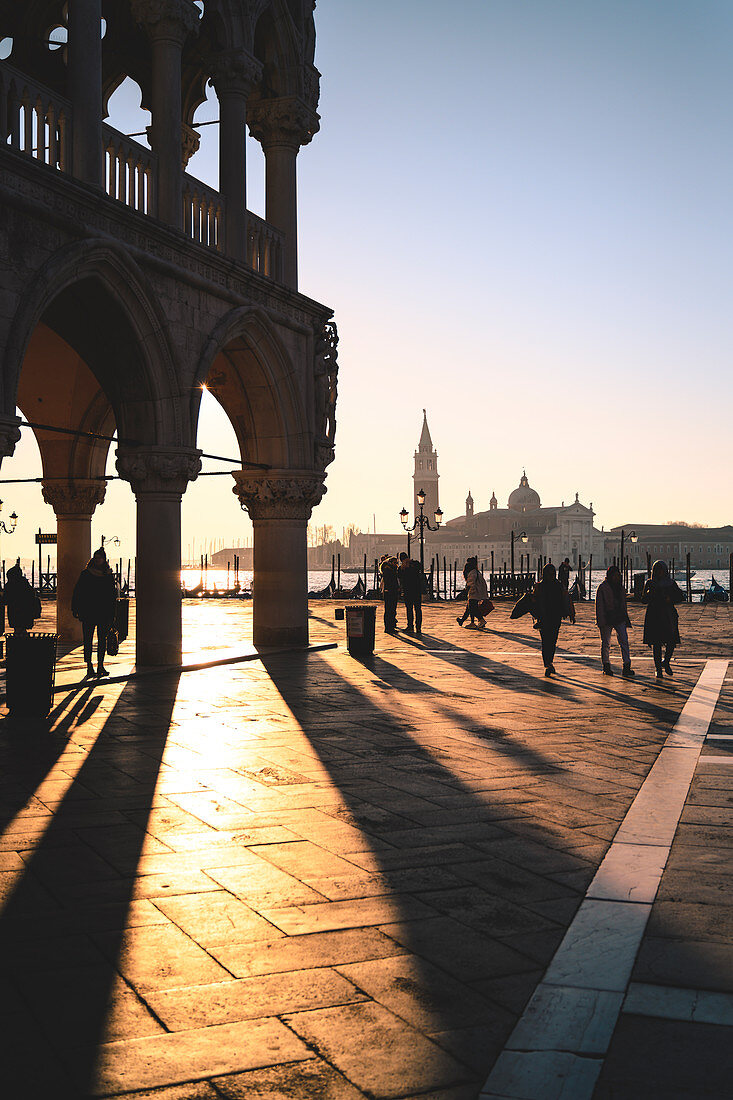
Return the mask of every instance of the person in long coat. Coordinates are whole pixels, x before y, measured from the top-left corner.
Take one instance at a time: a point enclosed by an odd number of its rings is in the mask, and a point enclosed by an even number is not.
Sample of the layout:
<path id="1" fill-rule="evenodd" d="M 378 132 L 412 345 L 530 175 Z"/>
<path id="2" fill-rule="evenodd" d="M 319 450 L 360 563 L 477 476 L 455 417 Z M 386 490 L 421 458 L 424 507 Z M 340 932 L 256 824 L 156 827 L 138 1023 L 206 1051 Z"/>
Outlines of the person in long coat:
<path id="1" fill-rule="evenodd" d="M 7 571 L 4 595 L 8 624 L 13 628 L 14 634 L 25 634 L 33 627 L 35 620 L 41 616 L 41 606 L 39 598 L 22 572 L 21 565 L 17 563 Z"/>
<path id="2" fill-rule="evenodd" d="M 595 600 L 596 618 L 601 638 L 601 658 L 604 675 L 613 675 L 610 660 L 610 645 L 611 635 L 615 631 L 622 652 L 623 668 L 622 675 L 626 678 L 633 678 L 635 674 L 631 667 L 630 651 L 627 631 L 631 624 L 628 614 L 627 601 L 619 568 L 612 564 L 607 571 L 605 580 L 598 587 Z"/>
<path id="3" fill-rule="evenodd" d="M 420 563 L 409 558 L 406 552 L 401 552 L 400 557 L 400 563 L 398 574 L 401 589 L 406 611 L 407 627 L 407 634 L 415 632 L 420 636 L 422 625 L 422 584 L 423 576 Z"/>
<path id="4" fill-rule="evenodd" d="M 109 630 L 114 622 L 118 592 L 115 577 L 108 563 L 104 548 L 99 548 L 94 554 L 77 581 L 72 598 L 72 614 L 82 622 L 84 653 L 88 677 L 109 675 L 104 665 Z M 95 628 L 97 632 L 97 655 L 98 661 L 96 674 L 92 661 L 93 642 Z"/>
<path id="5" fill-rule="evenodd" d="M 467 559 L 463 571 L 466 587 L 467 604 L 462 616 L 456 618 L 458 625 L 462 626 L 466 619 L 470 617 L 469 628 L 476 628 L 475 619 L 478 619 L 478 628 L 483 629 L 486 625 L 486 620 L 479 610 L 480 601 L 488 599 L 488 590 L 485 579 L 478 567 L 478 559 L 474 556 Z"/>
<path id="6" fill-rule="evenodd" d="M 381 586 L 384 599 L 384 628 L 386 633 L 393 634 L 397 631 L 396 611 L 399 594 L 399 581 L 397 565 L 397 558 L 389 556 L 385 556 L 380 565 L 381 581 Z"/>
<path id="7" fill-rule="evenodd" d="M 536 584 L 533 591 L 534 614 L 537 618 L 542 646 L 542 655 L 545 668 L 545 676 L 550 677 L 556 672 L 553 664 L 560 627 L 563 618 L 567 618 L 574 623 L 575 617 L 574 608 L 568 592 L 557 579 L 555 567 L 552 563 L 547 563 L 543 569 L 541 581 Z"/>
<path id="8" fill-rule="evenodd" d="M 651 576 L 645 583 L 641 599 L 648 606 L 645 614 L 643 642 L 652 647 L 657 679 L 663 679 L 663 670 L 669 676 L 673 675 L 670 663 L 674 650 L 680 643 L 678 620 L 678 613 L 675 605 L 684 601 L 684 594 L 670 575 L 665 561 L 659 560 L 653 564 Z M 664 647 L 664 660 L 661 656 Z"/>

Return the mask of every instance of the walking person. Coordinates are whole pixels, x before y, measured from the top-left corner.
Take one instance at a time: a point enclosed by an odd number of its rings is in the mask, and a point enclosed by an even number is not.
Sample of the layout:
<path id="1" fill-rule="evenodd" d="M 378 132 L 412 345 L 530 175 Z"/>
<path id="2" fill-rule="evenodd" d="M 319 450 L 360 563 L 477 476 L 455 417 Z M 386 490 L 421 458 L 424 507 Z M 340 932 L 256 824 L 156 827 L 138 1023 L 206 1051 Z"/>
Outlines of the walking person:
<path id="1" fill-rule="evenodd" d="M 384 627 L 385 633 L 392 634 L 396 633 L 397 627 L 396 611 L 399 594 L 399 581 L 396 557 L 385 556 L 380 563 L 381 585 L 384 601 Z"/>
<path id="2" fill-rule="evenodd" d="M 13 628 L 14 635 L 25 634 L 33 627 L 35 620 L 41 616 L 42 610 L 40 600 L 23 573 L 18 561 L 7 573 L 4 595 L 6 611 L 9 625 Z"/>
<path id="3" fill-rule="evenodd" d="M 421 635 L 422 619 L 422 572 L 419 562 L 410 559 L 403 551 L 400 555 L 400 564 L 398 573 L 400 585 L 405 605 L 407 624 L 407 633 Z"/>
<path id="4" fill-rule="evenodd" d="M 533 592 L 534 613 L 537 619 L 541 638 L 542 654 L 546 678 L 551 676 L 556 672 L 553 664 L 560 627 L 563 617 L 575 623 L 575 611 L 568 592 L 557 579 L 555 567 L 552 563 L 547 563 L 543 568 L 541 581 L 535 585 Z"/>
<path id="5" fill-rule="evenodd" d="M 570 560 L 567 556 L 558 568 L 558 579 L 563 588 L 569 589 L 569 578 L 571 570 Z"/>
<path id="6" fill-rule="evenodd" d="M 669 676 L 673 675 L 670 663 L 675 647 L 680 644 L 678 621 L 678 614 L 675 605 L 684 601 L 684 594 L 676 583 L 670 576 L 667 564 L 659 559 L 653 565 L 650 578 L 645 583 L 641 599 L 648 607 L 645 614 L 643 642 L 652 647 L 657 679 L 663 679 L 663 670 Z M 661 656 L 664 647 L 664 660 Z"/>
<path id="7" fill-rule="evenodd" d="M 486 621 L 479 608 L 481 601 L 488 600 L 488 590 L 485 579 L 479 569 L 477 558 L 473 556 L 468 558 L 463 569 L 463 573 L 466 584 L 467 605 L 462 616 L 456 618 L 458 625 L 462 626 L 466 619 L 470 617 L 469 629 L 474 628 L 485 629 Z M 476 625 L 475 619 L 479 619 Z"/>
<path id="8" fill-rule="evenodd" d="M 78 579 L 72 598 L 72 614 L 82 622 L 84 654 L 88 678 L 105 676 L 109 674 L 104 665 L 108 633 L 114 621 L 118 592 L 115 577 L 108 563 L 104 548 L 99 548 L 94 554 Z M 95 628 L 97 632 L 97 669 L 96 674 L 92 661 L 93 641 Z"/>
<path id="9" fill-rule="evenodd" d="M 601 642 L 601 657 L 603 673 L 612 677 L 613 673 L 610 662 L 610 645 L 611 635 L 615 631 L 621 649 L 623 665 L 622 676 L 626 678 L 633 678 L 635 674 L 632 670 L 627 630 L 631 625 L 628 613 L 626 595 L 623 586 L 621 573 L 617 565 L 612 565 L 607 570 L 605 580 L 599 585 L 596 595 L 596 621 L 600 632 Z"/>

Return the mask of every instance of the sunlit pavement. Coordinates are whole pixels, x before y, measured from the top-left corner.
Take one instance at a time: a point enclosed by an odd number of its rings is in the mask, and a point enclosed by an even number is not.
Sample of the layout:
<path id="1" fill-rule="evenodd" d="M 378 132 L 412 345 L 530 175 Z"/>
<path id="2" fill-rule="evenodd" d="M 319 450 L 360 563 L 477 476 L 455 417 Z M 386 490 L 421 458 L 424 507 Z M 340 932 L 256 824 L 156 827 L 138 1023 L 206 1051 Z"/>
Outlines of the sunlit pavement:
<path id="1" fill-rule="evenodd" d="M 106 663 L 114 679 L 74 687 L 84 670 L 78 651 L 60 660 L 51 730 L 4 720 L 0 734 L 2 841 L 0 845 L 1 1078 L 7 1097 L 157 1096 L 165 1100 L 398 1097 L 461 1100 L 484 1096 L 693 1097 L 730 1095 L 733 1006 L 733 923 L 731 919 L 733 730 L 730 609 L 682 607 L 683 642 L 673 679 L 657 685 L 635 608 L 632 646 L 638 677 L 631 681 L 601 675 L 592 607 L 581 605 L 577 627 L 563 626 L 555 679 L 543 677 L 536 631 L 500 606 L 484 633 L 459 629 L 454 605 L 426 607 L 423 637 L 377 635 L 377 652 L 364 663 L 349 657 L 332 602 L 312 603 L 312 640 L 340 648 L 125 680 L 132 667 L 132 641 Z M 251 654 L 251 605 L 230 601 L 185 604 L 186 663 Z M 704 743 L 695 750 L 689 795 L 666 739 L 684 740 L 690 716 Z M 645 780 L 657 758 L 675 761 L 651 800 Z M 615 904 L 610 928 L 584 926 L 584 916 Z M 697 700 L 715 711 L 709 729 Z"/>

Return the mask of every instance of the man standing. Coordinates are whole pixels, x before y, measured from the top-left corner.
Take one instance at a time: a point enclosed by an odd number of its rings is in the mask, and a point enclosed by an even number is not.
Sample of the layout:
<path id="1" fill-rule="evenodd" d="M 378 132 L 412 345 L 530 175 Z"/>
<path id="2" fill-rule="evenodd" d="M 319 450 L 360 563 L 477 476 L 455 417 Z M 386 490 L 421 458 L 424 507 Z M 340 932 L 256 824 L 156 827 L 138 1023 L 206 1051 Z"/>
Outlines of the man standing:
<path id="1" fill-rule="evenodd" d="M 569 578 L 571 570 L 570 562 L 567 556 L 558 568 L 558 579 L 563 588 L 567 590 L 569 587 Z"/>
<path id="2" fill-rule="evenodd" d="M 406 610 L 407 626 L 407 633 L 414 633 L 421 634 L 422 618 L 422 572 L 418 562 L 410 559 L 403 551 L 400 555 L 399 578 Z"/>
<path id="3" fill-rule="evenodd" d="M 384 601 L 384 628 L 386 633 L 393 634 L 397 632 L 396 612 L 399 593 L 399 583 L 397 563 L 397 558 L 385 555 L 380 565 L 381 579 L 381 585 Z"/>

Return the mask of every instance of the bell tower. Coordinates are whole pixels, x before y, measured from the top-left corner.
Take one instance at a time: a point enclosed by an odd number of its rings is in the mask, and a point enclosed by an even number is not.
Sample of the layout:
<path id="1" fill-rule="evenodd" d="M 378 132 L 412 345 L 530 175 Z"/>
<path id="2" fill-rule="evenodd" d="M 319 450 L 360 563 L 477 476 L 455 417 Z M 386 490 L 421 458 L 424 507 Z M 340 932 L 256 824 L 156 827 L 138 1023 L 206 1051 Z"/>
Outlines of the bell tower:
<path id="1" fill-rule="evenodd" d="M 423 409 L 423 423 L 418 448 L 414 454 L 413 495 L 414 514 L 419 515 L 419 506 L 417 502 L 417 494 L 422 488 L 425 492 L 424 513 L 432 524 L 435 510 L 439 507 L 437 452 L 434 450 L 426 418 L 426 410 Z"/>

